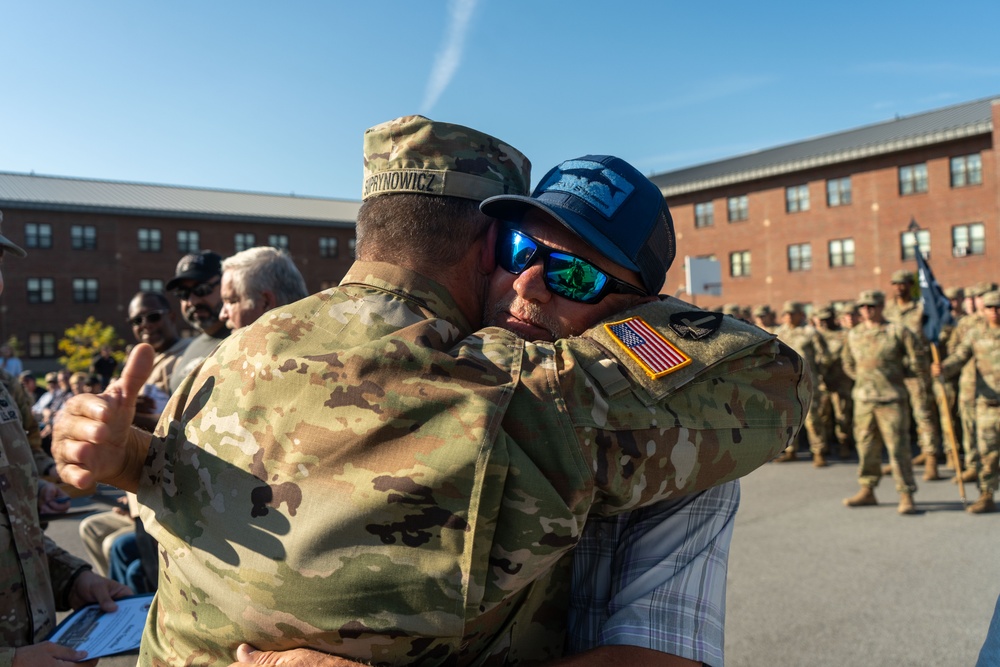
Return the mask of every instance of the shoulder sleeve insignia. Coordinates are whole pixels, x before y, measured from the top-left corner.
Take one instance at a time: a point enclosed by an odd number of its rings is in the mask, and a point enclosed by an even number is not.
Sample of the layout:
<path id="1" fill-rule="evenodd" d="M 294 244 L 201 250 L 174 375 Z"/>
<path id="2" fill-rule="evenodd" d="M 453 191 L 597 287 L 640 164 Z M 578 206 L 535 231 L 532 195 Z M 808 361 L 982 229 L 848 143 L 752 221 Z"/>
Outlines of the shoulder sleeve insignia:
<path id="1" fill-rule="evenodd" d="M 654 379 L 664 376 L 691 363 L 691 358 L 668 341 L 650 327 L 642 318 L 633 317 L 622 321 L 605 324 L 604 327 L 614 340 Z"/>
<path id="2" fill-rule="evenodd" d="M 720 329 L 724 315 L 720 313 L 704 311 L 688 311 L 671 314 L 668 326 L 681 337 L 697 340 L 711 335 Z"/>

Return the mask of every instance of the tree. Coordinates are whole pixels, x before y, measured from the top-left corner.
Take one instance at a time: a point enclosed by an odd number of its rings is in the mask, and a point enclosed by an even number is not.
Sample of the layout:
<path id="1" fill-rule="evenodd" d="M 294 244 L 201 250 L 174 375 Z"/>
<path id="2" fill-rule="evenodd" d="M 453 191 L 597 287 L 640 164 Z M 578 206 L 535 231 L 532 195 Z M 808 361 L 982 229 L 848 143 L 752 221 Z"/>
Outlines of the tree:
<path id="1" fill-rule="evenodd" d="M 114 328 L 103 323 L 91 316 L 83 323 L 74 325 L 66 330 L 63 337 L 58 344 L 58 349 L 65 354 L 59 360 L 64 367 L 71 371 L 87 371 L 90 367 L 92 359 L 99 351 L 102 346 L 107 345 L 113 350 L 112 355 L 120 365 L 124 360 L 125 354 L 121 350 L 125 342 L 116 336 Z"/>

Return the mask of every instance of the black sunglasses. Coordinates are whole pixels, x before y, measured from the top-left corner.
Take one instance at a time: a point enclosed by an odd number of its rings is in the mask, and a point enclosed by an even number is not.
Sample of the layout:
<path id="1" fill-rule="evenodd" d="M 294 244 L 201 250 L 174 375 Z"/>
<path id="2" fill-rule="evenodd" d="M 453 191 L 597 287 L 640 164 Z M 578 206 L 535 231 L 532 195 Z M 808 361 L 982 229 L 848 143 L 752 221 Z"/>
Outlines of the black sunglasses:
<path id="1" fill-rule="evenodd" d="M 162 310 L 156 310 L 130 318 L 126 321 L 133 327 L 137 327 L 141 326 L 145 323 L 152 324 L 158 323 L 169 310 L 164 309 Z"/>
<path id="2" fill-rule="evenodd" d="M 214 280 L 216 281 L 202 283 L 190 288 L 180 287 L 172 291 L 172 294 L 180 300 L 188 300 L 191 295 L 198 297 L 205 297 L 212 293 L 222 280 Z"/>
<path id="3" fill-rule="evenodd" d="M 647 292 L 640 288 L 620 280 L 606 273 L 589 261 L 574 255 L 549 248 L 535 239 L 512 227 L 506 227 L 501 230 L 497 241 L 496 256 L 498 265 L 512 274 L 519 275 L 530 267 L 537 258 L 543 261 L 542 279 L 547 289 L 553 293 L 572 301 L 588 304 L 598 303 L 609 294 L 632 294 L 646 296 Z"/>

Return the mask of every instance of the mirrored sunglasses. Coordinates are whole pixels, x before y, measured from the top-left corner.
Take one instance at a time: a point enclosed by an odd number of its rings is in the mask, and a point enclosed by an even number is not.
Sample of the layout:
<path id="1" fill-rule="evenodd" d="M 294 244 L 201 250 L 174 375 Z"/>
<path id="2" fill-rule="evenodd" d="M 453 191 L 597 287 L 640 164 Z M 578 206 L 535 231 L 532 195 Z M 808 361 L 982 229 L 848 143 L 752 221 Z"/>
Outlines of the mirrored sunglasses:
<path id="1" fill-rule="evenodd" d="M 220 283 L 219 279 L 212 282 L 205 282 L 190 288 L 180 287 L 172 291 L 174 296 L 181 300 L 188 300 L 192 295 L 198 297 L 205 297 L 211 294 Z"/>
<path id="2" fill-rule="evenodd" d="M 138 315 L 128 319 L 128 323 L 133 327 L 137 327 L 141 326 L 145 323 L 152 324 L 158 323 L 169 310 L 156 310 L 143 314 Z"/>
<path id="3" fill-rule="evenodd" d="M 530 267 L 539 258 L 543 263 L 542 279 L 547 289 L 555 294 L 572 301 L 588 304 L 597 303 L 610 294 L 633 294 L 646 296 L 646 292 L 640 288 L 620 280 L 606 273 L 589 261 L 574 255 L 549 248 L 535 239 L 512 227 L 506 227 L 501 230 L 497 241 L 496 256 L 498 265 L 512 274 L 519 275 Z"/>

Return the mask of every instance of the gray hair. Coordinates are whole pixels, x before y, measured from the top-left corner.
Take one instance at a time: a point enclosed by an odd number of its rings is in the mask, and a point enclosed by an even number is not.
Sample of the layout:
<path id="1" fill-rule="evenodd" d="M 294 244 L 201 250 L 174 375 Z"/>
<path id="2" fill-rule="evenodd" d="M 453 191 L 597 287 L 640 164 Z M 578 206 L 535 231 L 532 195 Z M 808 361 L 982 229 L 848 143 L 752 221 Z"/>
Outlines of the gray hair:
<path id="1" fill-rule="evenodd" d="M 306 297 L 308 293 L 304 280 L 291 257 L 286 251 L 272 247 L 253 247 L 230 256 L 222 262 L 222 272 L 230 272 L 230 279 L 233 287 L 240 296 L 248 301 L 251 307 L 255 306 L 257 297 L 265 291 L 272 291 L 276 300 L 276 306 L 282 306 Z"/>

